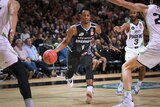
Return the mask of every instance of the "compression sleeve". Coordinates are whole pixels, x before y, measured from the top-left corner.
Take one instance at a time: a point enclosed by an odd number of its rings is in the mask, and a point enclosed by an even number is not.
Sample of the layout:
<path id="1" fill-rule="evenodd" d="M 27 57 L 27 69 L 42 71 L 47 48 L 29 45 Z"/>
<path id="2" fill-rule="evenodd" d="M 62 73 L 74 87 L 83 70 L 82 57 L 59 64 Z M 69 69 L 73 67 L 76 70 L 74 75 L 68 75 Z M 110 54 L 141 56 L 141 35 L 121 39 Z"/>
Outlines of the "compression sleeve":
<path id="1" fill-rule="evenodd" d="M 110 44 L 109 38 L 107 36 L 103 31 L 101 34 L 99 34 L 101 38 L 103 38 L 106 43 L 109 44 Z"/>

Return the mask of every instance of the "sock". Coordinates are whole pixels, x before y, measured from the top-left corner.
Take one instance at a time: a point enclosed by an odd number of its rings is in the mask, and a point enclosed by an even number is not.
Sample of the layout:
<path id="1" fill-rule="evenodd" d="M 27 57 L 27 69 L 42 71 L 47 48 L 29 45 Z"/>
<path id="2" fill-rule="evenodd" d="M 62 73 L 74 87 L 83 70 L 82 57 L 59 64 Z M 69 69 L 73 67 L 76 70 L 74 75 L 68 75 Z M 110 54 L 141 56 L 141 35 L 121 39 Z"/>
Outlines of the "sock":
<path id="1" fill-rule="evenodd" d="M 123 83 L 124 82 L 120 81 L 119 85 L 123 87 Z"/>
<path id="2" fill-rule="evenodd" d="M 93 92 L 93 86 L 87 86 L 87 91 Z"/>
<path id="3" fill-rule="evenodd" d="M 129 91 L 125 91 L 124 94 L 124 96 L 131 100 L 132 102 L 132 91 L 130 89 Z"/>
<path id="4" fill-rule="evenodd" d="M 123 91 L 123 82 L 121 80 L 118 86 L 117 91 L 119 91 L 119 92 Z"/>
<path id="5" fill-rule="evenodd" d="M 141 86 L 142 84 L 142 80 L 137 79 L 139 80 L 137 80 L 137 85 Z"/>
<path id="6" fill-rule="evenodd" d="M 34 107 L 33 102 L 31 98 L 26 99 L 24 100 L 25 104 L 25 107 Z"/>

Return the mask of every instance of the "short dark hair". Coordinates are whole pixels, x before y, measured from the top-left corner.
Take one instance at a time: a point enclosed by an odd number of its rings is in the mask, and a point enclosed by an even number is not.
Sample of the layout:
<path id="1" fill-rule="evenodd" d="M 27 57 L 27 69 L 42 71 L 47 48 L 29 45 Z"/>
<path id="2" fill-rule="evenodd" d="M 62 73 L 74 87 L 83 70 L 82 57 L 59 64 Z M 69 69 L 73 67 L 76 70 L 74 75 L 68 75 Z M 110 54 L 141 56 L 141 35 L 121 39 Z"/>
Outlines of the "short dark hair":
<path id="1" fill-rule="evenodd" d="M 87 11 L 91 12 L 89 8 L 85 7 L 83 7 L 80 12 L 81 15 L 83 12 L 83 11 Z"/>

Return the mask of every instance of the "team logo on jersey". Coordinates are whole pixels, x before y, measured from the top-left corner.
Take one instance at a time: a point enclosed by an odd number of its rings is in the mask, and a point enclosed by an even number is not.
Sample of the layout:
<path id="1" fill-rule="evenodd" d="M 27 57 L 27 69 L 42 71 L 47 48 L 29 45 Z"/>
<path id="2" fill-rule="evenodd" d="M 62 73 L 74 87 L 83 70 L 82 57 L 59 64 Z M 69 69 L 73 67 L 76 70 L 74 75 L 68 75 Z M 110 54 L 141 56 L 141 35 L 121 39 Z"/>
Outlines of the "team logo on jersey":
<path id="1" fill-rule="evenodd" d="M 82 31 L 80 34 L 79 32 L 79 36 L 83 36 L 84 34 Z"/>
<path id="2" fill-rule="evenodd" d="M 94 31 L 93 27 L 90 31 L 90 35 L 93 36 L 94 35 Z"/>
<path id="3" fill-rule="evenodd" d="M 133 26 L 130 28 L 133 30 L 136 28 Z"/>

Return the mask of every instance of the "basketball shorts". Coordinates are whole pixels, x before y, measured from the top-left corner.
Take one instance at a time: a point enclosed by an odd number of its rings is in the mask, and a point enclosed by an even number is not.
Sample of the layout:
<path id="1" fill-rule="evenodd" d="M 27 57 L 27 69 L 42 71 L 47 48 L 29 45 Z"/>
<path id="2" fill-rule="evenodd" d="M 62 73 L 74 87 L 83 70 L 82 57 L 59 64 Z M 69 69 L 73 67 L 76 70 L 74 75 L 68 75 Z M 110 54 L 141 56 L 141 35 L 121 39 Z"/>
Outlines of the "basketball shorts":
<path id="1" fill-rule="evenodd" d="M 18 61 L 18 57 L 16 56 L 18 56 L 16 52 L 15 52 L 7 38 L 1 35 L 0 36 L 0 68 L 2 69 L 6 68 L 11 65 L 17 62 Z"/>
<path id="2" fill-rule="evenodd" d="M 146 51 L 146 47 L 145 46 L 141 46 L 137 48 L 131 48 L 126 46 L 125 49 L 126 53 L 125 54 L 125 60 L 127 61 L 134 57 L 139 55 L 140 54 L 144 53 Z"/>
<path id="3" fill-rule="evenodd" d="M 90 55 L 83 55 L 80 53 L 76 52 L 72 52 L 69 54 L 68 65 L 69 72 L 74 73 L 78 71 L 79 67 L 79 65 L 82 65 L 83 66 L 86 73 L 86 79 L 93 79 L 92 64 L 92 56 Z"/>
<path id="4" fill-rule="evenodd" d="M 160 42 L 156 42 L 152 43 L 149 43 L 147 46 L 147 48 L 144 54 L 139 54 L 137 60 L 142 64 L 148 67 L 148 68 L 152 68 L 159 64 L 160 62 Z"/>

